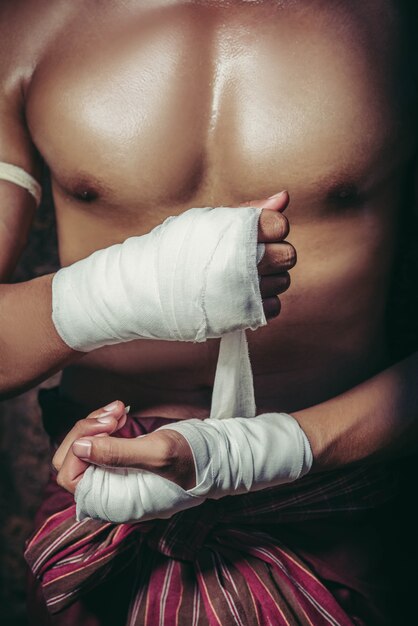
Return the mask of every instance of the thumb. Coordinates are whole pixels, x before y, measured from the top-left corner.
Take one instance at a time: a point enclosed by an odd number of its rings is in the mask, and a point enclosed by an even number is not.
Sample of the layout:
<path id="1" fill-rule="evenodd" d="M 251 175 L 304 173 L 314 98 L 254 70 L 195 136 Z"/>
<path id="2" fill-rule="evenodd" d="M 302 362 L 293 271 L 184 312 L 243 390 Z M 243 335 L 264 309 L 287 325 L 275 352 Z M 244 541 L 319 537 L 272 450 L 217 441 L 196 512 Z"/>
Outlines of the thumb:
<path id="1" fill-rule="evenodd" d="M 282 191 L 268 198 L 257 200 L 250 201 L 240 204 L 240 206 L 246 206 L 260 208 L 269 209 L 282 212 L 286 209 L 289 203 L 289 195 L 287 191 Z"/>
<path id="2" fill-rule="evenodd" d="M 75 456 L 82 460 L 92 464 L 108 467 L 141 467 L 142 463 L 137 461 L 140 454 L 140 445 L 139 441 L 142 437 L 131 439 L 124 439 L 106 436 L 104 437 L 82 438 L 77 440 L 73 443 L 72 450 Z"/>

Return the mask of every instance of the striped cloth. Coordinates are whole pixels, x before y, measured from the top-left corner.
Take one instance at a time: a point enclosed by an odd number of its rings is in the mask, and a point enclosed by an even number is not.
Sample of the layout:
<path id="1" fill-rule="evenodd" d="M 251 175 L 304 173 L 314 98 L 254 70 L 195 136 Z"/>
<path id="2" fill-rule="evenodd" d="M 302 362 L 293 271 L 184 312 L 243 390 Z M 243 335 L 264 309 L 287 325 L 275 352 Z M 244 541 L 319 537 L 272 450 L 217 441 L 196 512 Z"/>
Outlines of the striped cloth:
<path id="1" fill-rule="evenodd" d="M 356 519 L 360 511 L 367 511 L 384 502 L 392 490 L 388 475 L 379 468 L 352 468 L 348 470 L 308 476 L 295 483 L 258 492 L 206 502 L 199 507 L 177 514 L 169 520 L 117 525 L 93 520 L 76 521 L 74 505 L 49 516 L 28 543 L 25 556 L 35 576 L 40 580 L 49 611 L 57 614 L 97 586 L 135 564 L 136 576 L 130 580 L 132 595 L 126 626 L 243 626 L 262 625 L 351 626 L 365 623 L 348 615 L 310 567 L 279 538 L 280 524 L 298 523 L 304 520 Z"/>

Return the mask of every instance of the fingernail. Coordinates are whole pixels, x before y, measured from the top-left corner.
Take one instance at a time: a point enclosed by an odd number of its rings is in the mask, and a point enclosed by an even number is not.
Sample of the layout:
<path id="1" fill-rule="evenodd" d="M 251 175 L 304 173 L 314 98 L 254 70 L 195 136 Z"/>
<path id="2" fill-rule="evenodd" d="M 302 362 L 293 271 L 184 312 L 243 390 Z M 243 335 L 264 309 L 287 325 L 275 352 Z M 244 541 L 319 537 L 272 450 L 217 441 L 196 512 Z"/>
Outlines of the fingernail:
<path id="1" fill-rule="evenodd" d="M 79 457 L 88 459 L 90 457 L 92 445 L 90 440 L 86 439 L 79 439 L 74 442 L 72 448 L 74 454 Z"/>
<path id="2" fill-rule="evenodd" d="M 103 411 L 107 412 L 111 412 L 117 408 L 119 403 L 117 402 L 119 401 L 115 401 L 103 407 Z"/>
<path id="3" fill-rule="evenodd" d="M 129 404 L 126 408 L 125 406 L 125 412 L 126 416 L 130 411 L 131 407 Z"/>
<path id="4" fill-rule="evenodd" d="M 96 418 L 98 422 L 105 424 L 109 424 L 113 422 L 114 420 L 115 419 L 110 416 L 104 416 L 102 417 L 98 417 Z"/>
<path id="5" fill-rule="evenodd" d="M 285 189 L 284 191 L 282 191 L 276 194 L 269 197 L 268 199 L 277 199 L 282 196 L 286 193 Z"/>

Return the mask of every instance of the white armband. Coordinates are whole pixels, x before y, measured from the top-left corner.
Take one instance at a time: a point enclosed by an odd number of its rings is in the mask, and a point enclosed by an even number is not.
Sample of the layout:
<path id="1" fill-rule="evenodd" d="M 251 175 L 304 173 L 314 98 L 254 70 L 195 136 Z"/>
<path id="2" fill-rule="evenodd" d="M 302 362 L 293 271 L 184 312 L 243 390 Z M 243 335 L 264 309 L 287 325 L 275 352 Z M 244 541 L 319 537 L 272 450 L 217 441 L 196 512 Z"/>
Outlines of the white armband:
<path id="1" fill-rule="evenodd" d="M 39 205 L 41 200 L 42 190 L 41 185 L 28 173 L 22 168 L 18 166 L 4 162 L 0 162 L 0 179 L 12 183 L 25 189 L 32 195 L 35 200 L 37 208 Z"/>

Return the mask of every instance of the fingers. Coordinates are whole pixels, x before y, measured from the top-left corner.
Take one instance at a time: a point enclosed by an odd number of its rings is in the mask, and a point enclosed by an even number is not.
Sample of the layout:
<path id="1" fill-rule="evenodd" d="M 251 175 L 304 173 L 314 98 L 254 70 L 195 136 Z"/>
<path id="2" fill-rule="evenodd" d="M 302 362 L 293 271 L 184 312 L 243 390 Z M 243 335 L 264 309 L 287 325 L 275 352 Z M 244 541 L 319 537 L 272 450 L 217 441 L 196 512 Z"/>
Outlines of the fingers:
<path id="1" fill-rule="evenodd" d="M 289 201 L 289 195 L 287 191 L 282 191 L 270 197 L 257 200 L 252 200 L 241 204 L 240 206 L 246 206 L 253 207 L 270 209 L 276 211 L 284 211 L 288 205 Z"/>
<path id="2" fill-rule="evenodd" d="M 288 272 L 296 263 L 297 258 L 295 248 L 285 240 L 289 233 L 289 223 L 287 219 L 282 213 L 289 204 L 289 194 L 284 191 L 267 199 L 249 202 L 244 205 L 250 206 L 263 207 L 258 224 L 258 242 L 265 244 L 265 251 L 262 259 L 258 265 L 258 271 L 261 278 L 260 283 L 260 290 L 263 301 L 263 309 L 267 320 L 278 316 L 281 309 L 281 304 L 277 296 L 287 290 L 290 285 L 290 277 Z"/>
<path id="3" fill-rule="evenodd" d="M 70 448 L 67 452 L 56 478 L 57 484 L 73 494 L 75 493 L 76 486 L 81 479 L 89 464 L 75 456 Z"/>
<path id="4" fill-rule="evenodd" d="M 261 213 L 258 225 L 258 242 L 263 243 L 270 243 L 282 241 L 289 235 L 289 223 L 286 217 L 282 213 L 275 211 L 264 209 Z"/>
<path id="5" fill-rule="evenodd" d="M 260 290 L 262 298 L 264 299 L 275 296 L 285 291 L 289 288 L 290 284 L 290 277 L 289 273 L 285 272 L 281 274 L 267 275 L 262 277 L 260 283 Z"/>
<path id="6" fill-rule="evenodd" d="M 196 482 L 194 459 L 190 446 L 184 437 L 175 431 L 167 430 L 163 432 L 156 432 L 140 437 L 132 439 L 120 439 L 107 436 L 77 439 L 68 451 L 57 477 L 57 483 L 71 493 L 74 493 L 77 485 L 88 466 L 92 464 L 104 467 L 119 467 L 141 469 L 150 471 L 179 485 L 184 489 L 189 489 L 195 486 Z"/>
<path id="7" fill-rule="evenodd" d="M 287 273 L 263 277 L 260 282 L 260 289 L 263 300 L 263 309 L 267 320 L 277 317 L 279 315 L 281 308 L 280 300 L 276 296 L 288 289 L 290 282 L 290 277 L 288 273 Z"/>
<path id="8" fill-rule="evenodd" d="M 87 416 L 87 419 L 92 419 L 101 418 L 105 419 L 107 415 L 114 417 L 118 420 L 118 424 L 115 430 L 119 430 L 125 425 L 130 408 L 130 406 L 126 407 L 123 402 L 117 400 L 96 411 Z"/>
<path id="9" fill-rule="evenodd" d="M 261 277 L 260 282 L 260 291 L 263 302 L 263 308 L 267 321 L 279 315 L 281 308 L 281 304 L 279 300 L 276 296 L 286 291 L 290 285 L 290 276 L 288 272 L 296 263 L 296 252 L 294 248 L 291 244 L 286 242 L 278 244 L 266 244 L 265 249 L 265 253 L 258 266 L 258 270 Z"/>
<path id="10" fill-rule="evenodd" d="M 135 438 L 127 439 L 108 437 L 99 438 L 95 437 L 84 438 L 76 440 L 72 446 L 73 453 L 81 459 L 90 463 L 107 467 L 128 467 L 152 471 L 162 474 L 178 455 L 180 448 L 178 437 L 174 437 L 165 432 L 161 431 Z"/>
<path id="11" fill-rule="evenodd" d="M 263 257 L 258 265 L 258 271 L 261 276 L 277 274 L 283 274 L 295 266 L 297 259 L 296 249 L 289 242 L 282 242 L 284 243 L 268 244 L 265 245 L 265 252 Z"/>
<path id="12" fill-rule="evenodd" d="M 241 206 L 248 206 L 261 208 L 265 209 L 261 213 L 258 228 L 258 242 L 263 243 L 267 243 L 280 241 L 286 238 L 289 232 L 289 224 L 287 218 L 282 213 L 287 207 L 289 203 L 289 195 L 287 191 L 283 191 L 273 196 L 259 200 L 255 200 L 243 203 Z"/>
<path id="13" fill-rule="evenodd" d="M 117 401 L 93 412 L 85 419 L 78 421 L 67 435 L 57 450 L 53 458 L 52 463 L 56 470 L 59 471 L 74 440 L 87 436 L 95 436 L 105 434 L 111 434 L 118 430 L 126 421 L 127 410 L 122 402 Z"/>
<path id="14" fill-rule="evenodd" d="M 277 317 L 279 314 L 281 309 L 281 305 L 280 300 L 276 297 L 271 297 L 263 300 L 263 308 L 265 316 L 267 320 Z"/>

